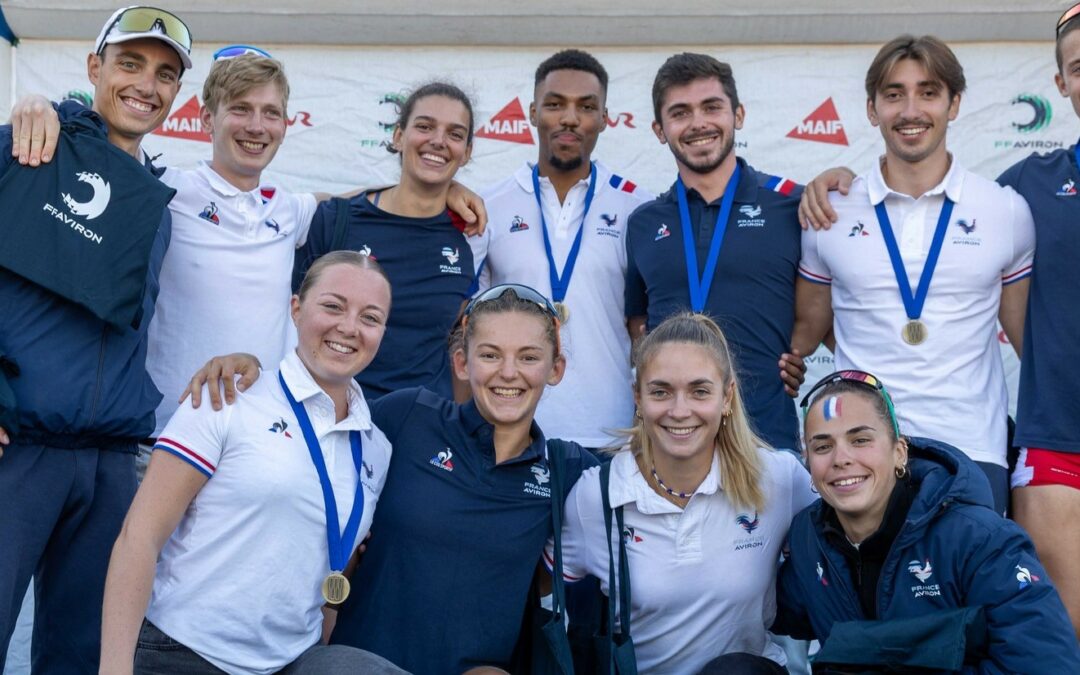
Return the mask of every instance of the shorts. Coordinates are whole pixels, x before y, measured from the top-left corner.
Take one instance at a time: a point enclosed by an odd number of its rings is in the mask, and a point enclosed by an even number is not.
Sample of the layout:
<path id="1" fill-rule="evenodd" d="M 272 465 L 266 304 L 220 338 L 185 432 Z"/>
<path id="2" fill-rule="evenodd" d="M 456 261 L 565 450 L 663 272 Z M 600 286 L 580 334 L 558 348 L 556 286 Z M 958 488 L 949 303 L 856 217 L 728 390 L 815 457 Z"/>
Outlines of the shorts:
<path id="1" fill-rule="evenodd" d="M 1015 470 L 1012 475 L 1011 488 L 1050 485 L 1061 485 L 1080 490 L 1080 454 L 1033 448 L 1022 448 Z"/>

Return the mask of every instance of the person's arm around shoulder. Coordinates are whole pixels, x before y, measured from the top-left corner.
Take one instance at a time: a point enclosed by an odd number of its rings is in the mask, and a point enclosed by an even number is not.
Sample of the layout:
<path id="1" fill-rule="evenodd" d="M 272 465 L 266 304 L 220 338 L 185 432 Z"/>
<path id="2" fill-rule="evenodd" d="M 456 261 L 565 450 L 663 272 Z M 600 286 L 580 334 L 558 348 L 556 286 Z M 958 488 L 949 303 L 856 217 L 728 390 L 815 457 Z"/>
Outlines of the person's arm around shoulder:
<path id="1" fill-rule="evenodd" d="M 834 167 L 821 173 L 805 186 L 799 205 L 799 220 L 803 229 L 811 228 L 815 230 L 830 228 L 831 224 L 836 222 L 838 217 L 830 202 L 828 195 L 830 191 L 838 191 L 843 195 L 847 195 L 855 176 L 854 172 L 846 167 Z"/>
<path id="2" fill-rule="evenodd" d="M 55 152 L 58 141 L 60 126 L 58 113 L 48 99 L 41 95 L 31 94 L 23 97 L 16 103 L 11 112 L 12 142 L 11 154 L 22 165 L 36 166 L 50 162 Z"/>
<path id="3" fill-rule="evenodd" d="M 1032 664 L 1039 664 L 1039 673 L 1080 673 L 1080 647 L 1063 604 L 1036 555 L 1032 542 L 1019 526 L 1008 520 L 995 518 L 991 524 L 980 530 L 980 541 L 969 542 L 958 540 L 953 543 L 969 552 L 963 562 L 963 588 L 965 605 L 985 607 L 988 636 L 988 659 L 978 667 L 984 673 L 1009 673 L 1032 672 Z"/>
<path id="4" fill-rule="evenodd" d="M 999 311 L 999 321 L 1018 357 L 1022 354 L 1022 345 L 1030 283 L 1030 277 L 1034 259 L 1036 241 L 1033 217 L 1026 200 L 1010 188 L 1006 188 L 1012 207 L 1012 230 L 1013 248 L 1011 260 L 1003 275 L 1003 282 Z"/>
<path id="5" fill-rule="evenodd" d="M 170 421 L 153 453 L 145 478 L 139 488 L 112 551 L 105 587 L 101 652 L 101 673 L 131 673 L 139 631 L 150 600 L 157 558 L 169 537 L 176 529 L 188 506 L 212 475 L 222 454 L 222 445 L 229 417 L 227 412 L 198 411 L 183 405 Z"/>

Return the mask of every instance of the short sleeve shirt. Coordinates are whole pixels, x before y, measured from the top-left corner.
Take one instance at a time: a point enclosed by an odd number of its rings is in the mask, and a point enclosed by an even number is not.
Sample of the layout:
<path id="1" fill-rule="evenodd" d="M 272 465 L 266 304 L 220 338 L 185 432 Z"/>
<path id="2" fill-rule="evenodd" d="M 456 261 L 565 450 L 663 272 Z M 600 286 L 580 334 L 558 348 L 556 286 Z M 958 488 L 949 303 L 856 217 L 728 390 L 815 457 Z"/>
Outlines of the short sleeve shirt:
<path id="1" fill-rule="evenodd" d="M 529 587 L 551 529 L 551 491 L 544 436 L 534 423 L 531 443 L 519 457 L 496 465 L 493 440 L 494 427 L 483 419 L 473 402 L 460 406 L 421 389 L 407 389 L 385 396 L 372 404 L 373 417 L 394 444 L 394 459 L 373 528 L 373 535 L 353 579 L 365 589 L 351 596 L 340 611 L 332 641 L 369 650 L 414 673 L 459 673 L 477 665 L 507 666 L 519 633 Z M 575 445 L 566 462 L 568 487 L 596 460 Z"/>
<path id="2" fill-rule="evenodd" d="M 382 345 L 374 360 L 357 378 L 369 399 L 406 387 L 425 386 L 447 396 L 452 392 L 447 342 L 450 330 L 463 304 L 473 293 L 478 262 L 465 236 L 447 212 L 431 218 L 410 218 L 389 213 L 372 204 L 364 193 L 352 198 L 344 248 L 369 254 L 378 261 L 390 280 L 392 291 L 392 304 Z M 320 204 L 313 219 L 309 240 L 297 254 L 296 263 L 303 272 L 320 256 L 328 252 L 333 242 L 337 213 L 335 200 Z"/>
<path id="3" fill-rule="evenodd" d="M 1035 265 L 1032 270 L 1018 395 L 1015 445 L 1080 454 L 1080 432 L 1075 421 L 1080 420 L 1080 401 L 1069 378 L 1061 376 L 1062 364 L 1072 361 L 1073 348 L 1080 333 L 1080 266 L 1075 263 L 1080 250 L 1080 230 L 1075 226 L 1080 218 L 1080 176 L 1073 147 L 1043 155 L 1034 155 L 1014 165 L 998 178 L 998 183 L 1014 188 L 1028 203 L 1032 211 L 1037 236 Z"/>
<path id="4" fill-rule="evenodd" d="M 313 195 L 289 193 L 265 182 L 253 191 L 243 191 L 226 181 L 205 162 L 191 170 L 167 169 L 161 180 L 178 191 L 169 206 L 173 221 L 172 237 L 161 271 L 161 286 L 148 339 L 147 369 L 164 396 L 156 411 L 157 425 L 153 436 L 157 438 L 178 406 L 177 401 L 195 371 L 213 356 L 237 352 L 253 353 L 263 364 L 276 364 L 283 358 L 289 328 L 290 273 L 296 248 L 305 241 L 316 202 Z"/>
<path id="5" fill-rule="evenodd" d="M 784 652 L 770 641 L 767 631 L 775 615 L 775 575 L 781 549 L 794 515 L 816 500 L 808 473 L 791 453 L 759 449 L 766 507 L 759 512 L 732 504 L 720 486 L 720 469 L 715 455 L 710 472 L 682 510 L 656 493 L 643 478 L 633 455 L 625 450 L 612 459 L 609 493 L 612 508 L 624 506 L 624 531 L 632 592 L 631 629 L 639 670 L 656 673 L 694 673 L 720 654 L 745 651 L 785 664 Z M 590 469 L 583 475 L 568 497 L 562 543 L 565 576 L 570 581 L 588 574 L 597 577 L 605 594 L 610 594 L 608 540 L 606 536 L 598 469 Z M 545 553 L 550 566 L 552 547 L 550 542 Z M 619 543 L 612 539 L 616 556 Z"/>
<path id="6" fill-rule="evenodd" d="M 589 181 L 585 179 L 571 188 L 562 204 L 548 178 L 540 177 L 541 195 L 553 256 L 559 274 L 565 274 L 566 262 L 580 225 L 583 229 L 580 250 L 564 301 L 570 317 L 561 327 L 560 336 L 568 364 L 562 382 L 546 392 L 536 412 L 537 423 L 552 436 L 577 442 L 586 447 L 603 447 L 613 442 L 608 432 L 630 426 L 634 408 L 630 378 L 630 343 L 623 312 L 626 265 L 625 237 L 629 213 L 652 197 L 637 185 L 596 163 L 597 176 L 594 198 L 586 215 L 584 203 Z M 551 297 L 551 274 L 544 245 L 540 213 L 532 182 L 532 166 L 527 164 L 484 194 L 489 217 L 487 255 L 481 273 L 480 290 L 503 283 L 523 283 Z"/>
<path id="7" fill-rule="evenodd" d="M 796 213 L 801 189 L 790 180 L 757 172 L 740 158 L 740 177 L 711 288 L 703 311 L 719 323 L 730 344 L 739 374 L 742 397 L 757 431 L 772 447 L 799 448 L 797 419 L 792 399 L 785 393 L 777 365 L 780 355 L 789 351 L 794 319 L 794 290 L 800 252 L 800 227 Z M 627 240 L 626 316 L 646 316 L 649 331 L 672 314 L 691 310 L 687 267 L 675 188 L 636 210 L 630 219 Z M 708 204 L 691 188 L 687 195 L 699 268 L 703 270 L 720 209 L 720 198 Z"/>
<path id="8" fill-rule="evenodd" d="M 206 404 L 195 410 L 187 402 L 178 410 L 158 440 L 155 451 L 171 453 L 208 478 L 160 553 L 147 618 L 163 631 L 221 669 L 231 672 L 267 674 L 279 671 L 320 639 L 322 622 L 320 585 L 329 570 L 325 504 L 319 479 L 299 425 L 274 371 L 266 372 L 230 406 L 216 412 Z M 336 423 L 333 403 L 316 383 L 295 353 L 289 353 L 280 364 L 281 372 L 295 399 L 304 405 L 318 438 L 333 489 L 340 523 L 347 523 L 359 480 L 363 487 L 364 509 L 356 540 L 343 545 L 350 552 L 368 533 L 387 475 L 392 449 L 385 436 L 374 426 L 359 386 L 350 388 L 348 416 Z M 363 447 L 362 475 L 357 475 L 348 432 L 359 431 Z M 366 592 L 354 581 L 353 594 Z"/>
<path id="9" fill-rule="evenodd" d="M 1036 236 L 1028 204 L 1012 189 L 1003 188 L 962 168 L 955 160 L 941 183 L 917 199 L 893 191 L 885 184 L 879 164 L 869 175 L 856 179 L 849 195 L 829 194 L 840 220 L 828 230 L 804 232 L 800 274 L 809 281 L 831 285 L 837 369 L 855 368 L 872 372 L 886 384 L 895 402 L 902 433 L 943 441 L 963 450 L 971 459 L 1005 466 L 1007 394 L 997 339 L 997 322 L 1002 286 L 1030 276 Z M 900 336 L 908 318 L 873 206 L 884 201 L 912 289 L 917 289 L 946 194 L 955 204 L 920 319 L 927 328 L 928 339 L 920 345 L 907 345 Z"/>

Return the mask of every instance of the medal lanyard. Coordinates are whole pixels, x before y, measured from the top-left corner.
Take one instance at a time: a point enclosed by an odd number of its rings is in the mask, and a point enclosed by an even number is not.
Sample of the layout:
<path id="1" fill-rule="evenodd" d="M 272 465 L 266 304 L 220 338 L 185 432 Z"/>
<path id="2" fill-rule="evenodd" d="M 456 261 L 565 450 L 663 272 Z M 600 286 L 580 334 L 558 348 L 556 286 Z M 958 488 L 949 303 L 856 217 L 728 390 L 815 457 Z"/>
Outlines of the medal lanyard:
<path id="1" fill-rule="evenodd" d="M 914 295 L 912 293 L 910 283 L 888 215 L 884 200 L 875 206 L 875 211 L 898 284 L 907 317 L 913 321 L 920 318 L 942 247 L 943 242 L 954 204 L 948 196 L 944 196 L 944 200 L 934 234 L 931 246 Z"/>
<path id="2" fill-rule="evenodd" d="M 549 275 L 553 301 L 560 303 L 564 301 L 580 249 L 583 235 L 585 221 L 595 194 L 597 170 L 594 162 L 591 166 L 589 183 L 585 198 L 583 216 L 561 275 L 558 272 L 544 215 L 544 210 L 541 196 L 538 165 L 534 165 L 532 172 L 532 181 L 534 189 L 534 194 L 539 208 L 544 247 L 549 267 Z"/>
<path id="3" fill-rule="evenodd" d="M 700 276 L 693 231 L 685 186 L 680 175 L 676 182 L 676 188 L 691 304 L 692 311 L 699 313 L 704 310 L 714 278 L 715 272 L 727 225 L 741 173 L 740 166 L 736 163 L 735 169 L 724 190 L 720 209 L 712 237 L 704 271 Z"/>
<path id="4" fill-rule="evenodd" d="M 1074 159 L 1075 157 L 1077 171 L 1080 171 L 1080 139 L 1074 146 Z"/>
<path id="5" fill-rule="evenodd" d="M 304 406 L 294 398 L 281 373 L 279 371 L 279 382 L 294 412 L 320 480 L 326 513 L 327 535 L 330 569 L 336 572 L 343 571 L 351 553 L 351 543 L 355 541 L 364 509 L 363 486 L 359 478 L 362 474 L 362 440 L 360 432 L 355 430 L 349 432 L 353 461 L 357 471 L 357 485 L 351 512 L 344 533 L 340 529 L 337 508 L 333 488 L 328 475 L 320 444 Z"/>

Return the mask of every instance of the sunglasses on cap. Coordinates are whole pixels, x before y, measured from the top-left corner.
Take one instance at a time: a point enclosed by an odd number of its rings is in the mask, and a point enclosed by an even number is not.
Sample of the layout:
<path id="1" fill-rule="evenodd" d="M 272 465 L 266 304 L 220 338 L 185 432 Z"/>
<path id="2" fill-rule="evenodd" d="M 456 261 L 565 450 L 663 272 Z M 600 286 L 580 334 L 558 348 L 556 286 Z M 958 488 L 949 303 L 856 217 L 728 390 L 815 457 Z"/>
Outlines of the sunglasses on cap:
<path id="1" fill-rule="evenodd" d="M 217 50 L 213 55 L 212 60 L 215 61 L 229 59 L 245 55 L 250 55 L 268 58 L 274 58 L 267 52 L 257 47 L 246 45 L 230 45 Z"/>
<path id="2" fill-rule="evenodd" d="M 104 48 L 107 38 L 114 30 L 124 33 L 143 33 L 148 32 L 156 28 L 190 53 L 192 42 L 190 32 L 185 23 L 177 16 L 167 11 L 152 7 L 141 6 L 128 8 L 119 13 L 102 33 L 98 46 L 98 54 Z"/>
<path id="3" fill-rule="evenodd" d="M 1080 2 L 1063 13 L 1057 23 L 1056 30 L 1056 36 L 1060 35 L 1063 28 L 1068 22 L 1079 15 L 1080 15 Z"/>
<path id="4" fill-rule="evenodd" d="M 554 321 L 556 340 L 556 354 L 561 353 L 559 334 L 560 319 L 558 310 L 548 298 L 531 287 L 520 284 L 501 284 L 490 288 L 472 299 L 466 307 L 463 314 L 462 323 L 463 329 L 466 325 L 469 317 L 476 307 L 486 302 L 497 300 L 508 292 L 512 291 L 518 299 L 533 303 L 542 309 Z"/>
<path id="5" fill-rule="evenodd" d="M 856 370 L 841 370 L 826 376 L 816 383 L 801 401 L 800 407 L 805 420 L 814 396 L 817 392 L 830 385 L 840 382 L 852 382 L 863 385 L 874 390 L 880 394 L 884 400 L 894 432 L 897 438 L 901 436 L 892 399 L 884 385 L 877 377 L 867 372 Z"/>

